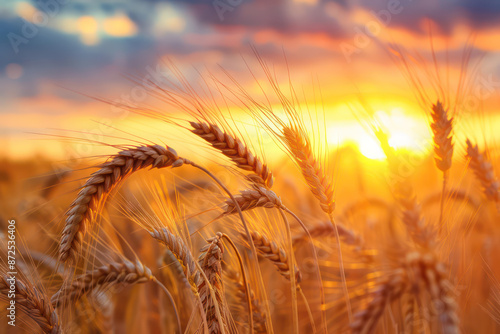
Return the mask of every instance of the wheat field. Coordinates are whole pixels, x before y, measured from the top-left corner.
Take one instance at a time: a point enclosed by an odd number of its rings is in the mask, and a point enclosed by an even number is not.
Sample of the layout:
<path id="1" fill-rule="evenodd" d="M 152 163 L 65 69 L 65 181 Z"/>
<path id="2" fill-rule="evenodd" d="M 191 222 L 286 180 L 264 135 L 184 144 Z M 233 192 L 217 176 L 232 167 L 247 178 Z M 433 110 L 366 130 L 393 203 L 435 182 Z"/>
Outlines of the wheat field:
<path id="1" fill-rule="evenodd" d="M 386 157 L 378 161 L 369 160 L 353 147 L 331 148 L 326 141 L 321 113 L 302 108 L 295 91 L 282 89 L 262 59 L 258 57 L 270 88 L 267 94 L 279 101 L 279 110 L 271 103 L 258 100 L 233 80 L 233 86 L 215 85 L 213 91 L 238 100 L 250 124 L 211 101 L 210 94 L 203 95 L 172 67 L 177 83 L 167 88 L 152 85 L 149 94 L 180 113 L 174 115 L 158 108 L 117 106 L 154 121 L 167 133 L 173 128 L 183 132 L 183 137 L 171 137 L 172 142 L 156 142 L 122 131 L 119 145 L 86 141 L 105 148 L 110 155 L 92 157 L 71 169 L 50 170 L 51 162 L 39 157 L 23 164 L 5 159 L 0 166 L 1 196 L 12 200 L 1 204 L 2 252 L 0 289 L 3 317 L 10 298 L 9 220 L 16 220 L 16 298 L 18 326 L 10 329 L 2 320 L 2 332 L 87 333 L 496 333 L 500 328 L 500 269 L 494 256 L 499 250 L 500 185 L 498 177 L 498 157 L 485 141 L 474 136 L 464 138 L 455 136 L 455 128 L 461 125 L 460 105 L 448 95 L 420 99 L 432 136 L 432 149 L 423 156 L 391 146 L 384 129 L 363 107 L 358 111 Z M 283 154 L 271 164 L 266 158 L 276 153 L 262 140 L 267 137 Z M 257 129 L 257 135 L 250 135 L 248 129 Z"/>

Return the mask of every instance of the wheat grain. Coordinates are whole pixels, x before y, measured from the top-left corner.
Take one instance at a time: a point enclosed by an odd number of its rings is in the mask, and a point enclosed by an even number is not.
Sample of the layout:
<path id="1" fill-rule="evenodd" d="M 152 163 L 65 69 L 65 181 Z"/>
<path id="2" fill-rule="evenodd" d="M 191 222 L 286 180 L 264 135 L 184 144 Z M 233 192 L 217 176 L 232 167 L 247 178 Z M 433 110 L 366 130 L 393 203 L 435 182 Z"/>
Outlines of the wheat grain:
<path id="1" fill-rule="evenodd" d="M 290 280 L 290 267 L 288 261 L 289 256 L 286 252 L 283 247 L 279 246 L 275 241 L 271 241 L 268 237 L 256 231 L 251 231 L 252 242 L 253 242 L 256 248 L 259 255 L 267 259 L 273 263 L 276 267 L 279 273 L 288 280 Z M 301 274 L 299 270 L 295 264 L 294 273 L 297 283 L 301 283 Z"/>
<path id="2" fill-rule="evenodd" d="M 81 247 L 83 236 L 86 230 L 86 222 L 91 219 L 92 210 L 97 207 L 100 200 L 105 196 L 121 181 L 127 176 L 138 170 L 150 167 L 155 168 L 176 167 L 181 166 L 183 162 L 172 148 L 157 145 L 136 147 L 124 150 L 115 155 L 108 161 L 98 166 L 99 170 L 93 173 L 84 185 L 78 194 L 77 198 L 71 204 L 67 212 L 66 223 L 62 233 L 59 249 L 59 259 L 64 262 L 69 259 L 76 261 L 78 251 Z"/>
<path id="3" fill-rule="evenodd" d="M 52 296 L 52 304 L 58 307 L 67 301 L 75 302 L 86 294 L 97 289 L 103 289 L 112 287 L 120 284 L 129 285 L 144 283 L 155 279 L 150 269 L 137 260 L 135 264 L 127 260 L 122 262 L 116 262 L 108 264 L 87 272 L 77 277 L 66 285 L 63 285 L 59 291 Z"/>
<path id="4" fill-rule="evenodd" d="M 280 198 L 272 191 L 257 184 L 253 184 L 252 189 L 248 189 L 244 190 L 234 197 L 235 200 L 238 204 L 242 211 L 249 210 L 260 207 L 267 208 L 278 208 L 282 207 L 282 203 Z M 237 211 L 235 204 L 232 200 L 228 199 L 225 203 L 225 207 L 223 209 L 223 215 L 235 214 Z"/>
<path id="5" fill-rule="evenodd" d="M 356 232 L 339 223 L 336 223 L 340 239 L 347 245 L 355 246 L 359 249 L 363 249 L 363 241 L 361 236 L 357 235 Z M 311 236 L 311 237 L 315 239 L 330 236 L 334 236 L 335 232 L 334 228 L 330 222 L 326 222 L 324 223 L 317 224 L 307 229 Z M 298 246 L 303 244 L 308 241 L 308 237 L 306 233 L 301 233 L 301 234 L 293 236 L 293 242 L 294 246 Z"/>
<path id="6" fill-rule="evenodd" d="M 470 160 L 470 165 L 476 177 L 480 182 L 482 186 L 485 196 L 490 200 L 496 203 L 499 210 L 500 210 L 500 183 L 494 171 L 491 163 L 488 159 L 485 154 L 481 153 L 477 145 L 473 145 L 469 139 L 466 140 L 467 148 L 467 155 Z"/>
<path id="7" fill-rule="evenodd" d="M 300 168 L 305 180 L 314 196 L 319 200 L 322 210 L 329 215 L 331 215 L 335 209 L 334 190 L 332 185 L 324 173 L 323 168 L 319 162 L 315 157 L 308 137 L 304 134 L 296 127 L 284 127 L 283 132 L 284 140 L 294 159 Z"/>
<path id="8" fill-rule="evenodd" d="M 406 256 L 406 262 L 413 275 L 414 284 L 419 284 L 424 286 L 429 293 L 433 306 L 433 310 L 438 317 L 442 328 L 442 332 L 446 334 L 456 334 L 460 332 L 459 327 L 459 319 L 456 313 L 457 305 L 451 293 L 452 289 L 449 280 L 446 278 L 447 272 L 445 265 L 437 260 L 435 256 L 431 253 L 426 253 L 412 252 Z"/>
<path id="9" fill-rule="evenodd" d="M 221 130 L 217 125 L 204 123 L 205 122 L 190 122 L 193 129 L 192 132 L 205 140 L 209 143 L 223 154 L 228 157 L 241 169 L 254 172 L 254 175 L 248 175 L 254 182 L 259 183 L 271 188 L 273 184 L 273 176 L 268 166 L 252 153 L 250 149 L 241 141 L 228 133 Z"/>
<path id="10" fill-rule="evenodd" d="M 149 232 L 152 237 L 166 246 L 169 251 L 171 251 L 177 260 L 181 265 L 185 276 L 189 283 L 194 294 L 198 295 L 197 285 L 196 285 L 199 279 L 199 275 L 198 271 L 196 267 L 195 261 L 188 247 L 184 243 L 181 238 L 176 236 L 165 228 L 160 229 L 154 229 Z"/>
<path id="11" fill-rule="evenodd" d="M 227 275 L 228 279 L 232 281 L 234 286 L 234 296 L 236 300 L 236 307 L 239 308 L 243 306 L 248 313 L 247 301 L 247 289 L 250 296 L 254 325 L 254 334 L 263 334 L 267 333 L 266 326 L 266 315 L 259 300 L 256 297 L 254 292 L 249 285 L 248 290 L 244 284 L 239 278 L 237 272 L 233 270 L 230 270 Z"/>
<path id="12" fill-rule="evenodd" d="M 217 233 L 215 237 L 207 240 L 207 244 L 200 250 L 200 254 L 198 260 L 200 266 L 208 279 L 208 283 L 214 289 L 216 302 L 212 298 L 206 281 L 200 278 L 198 284 L 198 289 L 200 297 L 205 313 L 209 332 L 215 334 L 222 333 L 222 326 L 227 333 L 229 328 L 226 313 L 226 304 L 224 294 L 224 287 L 222 279 L 222 255 L 224 251 L 221 240 L 223 233 Z M 222 323 L 219 323 L 217 313 L 221 313 L 221 319 Z"/>
<path id="13" fill-rule="evenodd" d="M 403 215 L 402 219 L 405 226 L 412 239 L 416 244 L 426 248 L 428 248 L 433 238 L 434 234 L 431 228 L 427 225 L 425 220 L 422 216 L 420 205 L 419 205 L 415 196 L 407 197 L 400 197 L 399 202 L 402 208 Z"/>
<path id="14" fill-rule="evenodd" d="M 448 110 L 443 107 L 442 103 L 439 101 L 432 106 L 432 113 L 431 111 L 432 120 L 431 127 L 433 132 L 434 148 L 436 165 L 442 172 L 446 172 L 451 168 L 453 152 L 453 146 L 451 134 L 453 122 L 453 118 L 448 118 Z"/>
<path id="15" fill-rule="evenodd" d="M 57 333 L 62 333 L 57 314 L 52 306 L 48 297 L 34 286 L 27 282 L 25 282 L 19 278 L 12 278 L 5 275 L 1 275 L 0 282 L 0 294 L 4 300 L 8 300 L 7 297 L 11 289 L 11 285 L 15 283 L 15 297 L 16 307 L 22 311 L 34 321 L 37 323 L 44 333 L 56 334 Z"/>
<path id="16" fill-rule="evenodd" d="M 379 320 L 383 314 L 386 307 L 389 303 L 399 298 L 403 293 L 407 287 L 407 278 L 403 269 L 398 269 L 393 272 L 382 279 L 382 282 L 379 282 L 375 290 L 370 293 L 371 299 L 365 307 L 354 315 L 354 320 L 351 325 L 352 334 L 359 333 L 373 333 L 375 330 Z"/>

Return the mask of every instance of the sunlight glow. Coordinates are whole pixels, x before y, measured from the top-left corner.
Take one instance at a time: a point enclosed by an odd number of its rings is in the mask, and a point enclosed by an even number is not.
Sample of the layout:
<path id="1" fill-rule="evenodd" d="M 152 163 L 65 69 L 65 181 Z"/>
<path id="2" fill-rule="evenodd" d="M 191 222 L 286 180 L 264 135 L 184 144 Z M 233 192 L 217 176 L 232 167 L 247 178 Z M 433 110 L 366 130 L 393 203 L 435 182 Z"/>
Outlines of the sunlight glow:
<path id="1" fill-rule="evenodd" d="M 99 42 L 98 31 L 98 24 L 95 18 L 88 16 L 83 16 L 77 19 L 77 24 L 78 30 L 81 36 L 81 41 L 86 45 L 94 45 Z"/>
<path id="2" fill-rule="evenodd" d="M 414 117 L 407 115 L 398 107 L 388 112 L 380 110 L 375 112 L 374 117 L 380 127 L 388 134 L 390 146 L 397 150 L 402 149 L 410 150 L 413 154 L 420 155 L 427 154 L 430 147 L 430 143 L 426 140 L 427 134 L 424 128 L 418 126 L 419 122 Z M 367 158 L 379 160 L 385 159 L 385 155 L 378 141 L 374 138 L 370 136 L 368 137 L 361 137 L 357 141 L 360 152 Z"/>
<path id="3" fill-rule="evenodd" d="M 361 154 L 366 157 L 373 160 L 381 160 L 385 159 L 385 155 L 378 142 L 374 139 L 370 137 L 368 137 L 363 139 L 358 142 L 358 147 Z"/>
<path id="4" fill-rule="evenodd" d="M 27 2 L 21 2 L 17 4 L 16 9 L 18 15 L 24 19 L 28 21 L 33 22 L 33 17 L 37 12 L 36 8 L 29 3 Z"/>
<path id="5" fill-rule="evenodd" d="M 119 15 L 105 19 L 103 25 L 104 31 L 109 35 L 115 37 L 127 37 L 135 35 L 137 32 L 137 28 L 134 22 L 127 16 L 123 14 L 119 14 Z"/>

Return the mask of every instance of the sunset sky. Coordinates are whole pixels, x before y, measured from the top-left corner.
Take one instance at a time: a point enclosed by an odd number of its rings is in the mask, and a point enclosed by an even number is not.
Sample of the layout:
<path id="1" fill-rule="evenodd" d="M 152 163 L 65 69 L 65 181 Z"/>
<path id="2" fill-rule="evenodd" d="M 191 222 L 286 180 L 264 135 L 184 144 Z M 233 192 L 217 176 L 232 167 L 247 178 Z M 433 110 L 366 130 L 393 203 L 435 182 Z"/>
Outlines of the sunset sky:
<path id="1" fill-rule="evenodd" d="M 111 0 L 103 1 L 53 0 L 29 1 L 8 0 L 0 3 L 0 95 L 2 103 L 0 110 L 0 154 L 15 158 L 24 158 L 36 153 L 58 158 L 64 155 L 64 149 L 31 133 L 53 133 L 51 129 L 73 130 L 94 133 L 103 119 L 110 120 L 115 128 L 126 129 L 138 122 L 146 129 L 153 120 L 137 119 L 136 115 L 123 115 L 112 108 L 87 96 L 101 97 L 113 102 L 131 94 L 134 86 L 129 77 L 142 78 L 149 73 L 167 73 L 162 60 L 167 57 L 173 61 L 189 82 L 200 82 L 196 69 L 206 77 L 209 73 L 223 77 L 225 68 L 250 94 L 262 95 L 248 68 L 263 80 L 253 48 L 276 73 L 279 81 L 286 85 L 289 71 L 295 88 L 303 92 L 308 106 L 324 108 L 327 117 L 328 139 L 334 144 L 356 141 L 362 152 L 372 149 L 371 140 L 357 120 L 353 106 L 362 96 L 390 130 L 394 141 L 411 147 L 411 140 L 429 135 L 425 113 L 419 107 L 412 88 L 401 72 L 389 45 L 395 45 L 409 55 L 419 55 L 424 59 L 431 59 L 430 46 L 432 42 L 445 82 L 458 82 L 466 42 L 472 43 L 469 90 L 462 100 L 471 100 L 472 116 L 469 123 L 486 116 L 493 121 L 487 123 L 493 129 L 498 112 L 500 84 L 500 2 L 491 0 L 423 0 L 381 1 L 377 0 L 341 1 L 314 0 L 142 1 Z M 165 112 L 175 112 L 170 106 L 154 105 L 158 109 L 165 108 Z M 420 65 L 425 62 L 414 57 Z M 432 87 L 424 84 L 432 93 Z"/>

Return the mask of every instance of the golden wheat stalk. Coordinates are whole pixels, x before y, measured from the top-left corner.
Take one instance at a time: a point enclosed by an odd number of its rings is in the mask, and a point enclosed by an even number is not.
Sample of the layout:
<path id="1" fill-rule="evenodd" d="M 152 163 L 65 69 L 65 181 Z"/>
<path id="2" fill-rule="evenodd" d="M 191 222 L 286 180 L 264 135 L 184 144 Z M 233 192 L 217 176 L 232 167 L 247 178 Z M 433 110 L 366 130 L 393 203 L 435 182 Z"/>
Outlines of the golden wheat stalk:
<path id="1" fill-rule="evenodd" d="M 334 227 L 340 265 L 340 272 L 349 319 L 351 320 L 352 314 L 344 266 L 339 234 L 338 229 L 333 217 L 333 213 L 335 209 L 334 190 L 333 183 L 325 174 L 325 168 L 315 156 L 308 136 L 302 128 L 296 125 L 284 125 L 282 131 L 282 139 L 287 147 L 296 163 L 299 167 L 306 182 L 311 192 L 318 200 L 321 208 L 329 217 L 330 221 Z M 324 309 L 321 315 L 322 317 L 323 331 L 327 331 L 326 324 L 326 315 Z M 323 308 L 324 298 L 323 287 L 321 283 L 321 303 Z M 306 232 L 307 227 L 302 224 L 301 220 L 296 218 Z M 316 250 L 313 248 L 315 260 L 317 261 L 317 257 Z M 319 280 L 322 281 L 321 274 L 318 269 Z"/>
<path id="2" fill-rule="evenodd" d="M 300 131 L 297 127 L 293 126 L 294 127 L 284 127 L 283 132 L 284 140 L 294 159 L 301 170 L 306 182 L 314 196 L 319 200 L 322 210 L 330 216 L 335 210 L 334 190 L 332 185 L 324 173 L 323 168 L 319 162 L 315 157 L 308 137 Z"/>
<path id="3" fill-rule="evenodd" d="M 370 293 L 371 299 L 363 309 L 354 314 L 354 319 L 350 326 L 353 334 L 362 333 L 374 333 L 377 325 L 384 312 L 387 305 L 401 296 L 407 288 L 408 283 L 406 274 L 404 270 L 400 268 L 391 273 L 383 278 L 382 282 L 379 282 L 374 290 Z"/>
<path id="4" fill-rule="evenodd" d="M 339 223 L 337 223 L 337 228 L 339 235 L 340 239 L 347 245 L 354 246 L 359 249 L 363 249 L 363 241 L 361 237 L 354 231 Z M 324 223 L 317 224 L 307 229 L 313 239 L 325 238 L 324 237 L 335 235 L 335 231 L 334 228 L 330 222 L 326 222 Z M 302 245 L 308 241 L 308 235 L 304 233 L 293 236 L 293 242 L 294 246 L 298 246 Z"/>
<path id="5" fill-rule="evenodd" d="M 443 263 L 438 261 L 432 253 L 424 253 L 414 252 L 407 255 L 406 262 L 413 276 L 414 284 L 424 285 L 430 296 L 433 306 L 433 310 L 440 321 L 443 333 L 448 334 L 456 334 L 460 332 L 459 325 L 459 319 L 457 313 L 457 306 L 454 298 L 452 294 L 452 288 L 451 284 L 447 278 L 447 272 L 446 267 Z"/>
<path id="6" fill-rule="evenodd" d="M 257 184 L 253 184 L 251 189 L 246 189 L 240 192 L 238 195 L 234 196 L 236 203 L 238 204 L 242 211 L 255 209 L 259 207 L 270 208 L 278 208 L 282 207 L 282 203 L 280 198 L 272 191 Z M 235 202 L 230 199 L 225 201 L 225 206 L 223 209 L 223 215 L 233 214 L 237 213 Z"/>
<path id="7" fill-rule="evenodd" d="M 419 205 L 415 196 L 409 197 L 400 197 L 399 202 L 402 208 L 403 217 L 402 218 L 404 224 L 412 240 L 418 245 L 427 248 L 429 247 L 434 235 L 432 229 L 427 225 L 425 220 L 422 216 L 420 205 Z"/>
<path id="8" fill-rule="evenodd" d="M 11 290 L 11 285 L 15 283 L 15 297 L 16 307 L 37 323 L 44 333 L 56 334 L 57 333 L 62 333 L 57 314 L 52 305 L 48 297 L 34 286 L 16 277 L 12 282 L 12 278 L 5 275 L 1 275 L 0 282 L 0 295 L 3 299 L 8 300 L 7 296 L 8 296 Z"/>
<path id="9" fill-rule="evenodd" d="M 256 248 L 259 255 L 267 259 L 273 263 L 281 275 L 288 280 L 290 280 L 290 273 L 289 256 L 283 247 L 279 245 L 274 241 L 272 241 L 266 236 L 256 231 L 251 231 L 252 241 Z M 297 284 L 301 282 L 301 274 L 297 266 L 295 264 L 294 269 L 294 273 Z"/>
<path id="10" fill-rule="evenodd" d="M 59 291 L 52 296 L 52 304 L 57 307 L 68 301 L 75 302 L 88 293 L 97 289 L 104 289 L 121 284 L 124 285 L 133 285 L 143 283 L 150 281 L 156 280 L 150 269 L 137 260 L 135 264 L 127 260 L 122 262 L 116 262 L 108 264 L 87 272 L 77 277 L 67 284 L 63 285 Z"/>
<path id="11" fill-rule="evenodd" d="M 253 333 L 258 334 L 263 334 L 267 333 L 266 326 L 266 315 L 262 306 L 260 302 L 255 295 L 254 291 L 249 287 L 247 288 L 242 280 L 240 280 L 236 271 L 230 270 L 227 275 L 228 279 L 232 281 L 234 286 L 234 290 L 233 295 L 236 301 L 235 307 L 240 310 L 244 308 L 246 312 L 248 312 L 247 299 L 247 290 L 250 297 L 252 311 L 254 324 L 254 329 Z"/>
<path id="12" fill-rule="evenodd" d="M 227 315 L 226 304 L 224 293 L 224 286 L 222 278 L 222 259 L 224 250 L 221 239 L 223 234 L 219 232 L 216 236 L 207 240 L 207 244 L 200 250 L 200 254 L 198 260 L 200 266 L 207 278 L 208 282 L 200 278 L 198 282 L 198 290 L 205 313 L 208 327 L 210 333 L 217 334 L 224 332 L 229 332 L 229 327 Z M 214 292 L 216 301 L 214 301 L 210 293 L 210 288 L 207 283 L 211 286 Z M 223 323 L 220 323 L 217 314 L 220 314 L 220 319 Z"/>
<path id="13" fill-rule="evenodd" d="M 64 262 L 69 259 L 76 261 L 78 252 L 81 248 L 83 236 L 86 230 L 86 223 L 91 219 L 92 211 L 97 207 L 99 202 L 119 183 L 127 176 L 138 170 L 150 167 L 154 168 L 177 167 L 182 165 L 184 160 L 179 158 L 176 152 L 172 148 L 155 145 L 150 146 L 145 146 L 135 147 L 121 151 L 117 155 L 112 156 L 110 160 L 98 166 L 99 170 L 93 173 L 79 192 L 77 197 L 72 203 L 66 214 L 66 223 L 62 233 L 59 249 L 59 259 Z"/>
<path id="14" fill-rule="evenodd" d="M 443 172 L 442 190 L 440 207 L 439 224 L 439 230 L 441 233 L 443 222 L 443 217 L 446 194 L 446 188 L 448 176 L 448 172 L 452 165 L 453 147 L 451 132 L 452 132 L 453 118 L 448 118 L 448 110 L 443 107 L 442 103 L 438 99 L 437 103 L 432 106 L 432 113 L 431 111 L 432 121 L 431 126 L 433 133 L 435 160 L 437 168 Z"/>
<path id="15" fill-rule="evenodd" d="M 267 164 L 263 163 L 261 159 L 255 156 L 247 146 L 239 139 L 220 129 L 217 125 L 204 123 L 205 122 L 189 122 L 193 129 L 192 132 L 205 140 L 227 157 L 231 159 L 235 163 L 237 167 L 247 171 L 252 171 L 255 175 L 248 175 L 254 182 L 262 184 L 269 188 L 271 188 L 273 184 L 273 176 Z"/>
<path id="16" fill-rule="evenodd" d="M 149 232 L 152 237 L 167 247 L 167 249 L 171 252 L 182 267 L 183 272 L 195 296 L 198 295 L 197 284 L 199 279 L 199 275 L 198 271 L 196 267 L 195 261 L 188 247 L 184 243 L 181 238 L 176 236 L 165 228 L 160 229 L 154 229 Z"/>
<path id="17" fill-rule="evenodd" d="M 471 141 L 468 139 L 466 140 L 467 148 L 467 155 L 470 160 L 470 165 L 476 177 L 482 185 L 483 191 L 488 200 L 495 202 L 500 213 L 500 183 L 495 173 L 492 165 L 485 154 L 481 153 L 477 145 L 473 145 Z"/>
<path id="18" fill-rule="evenodd" d="M 407 290 L 402 297 L 403 301 L 403 315 L 404 333 L 413 333 L 413 328 L 414 330 L 416 320 L 419 320 L 415 318 L 416 312 L 415 308 L 416 304 L 416 298 L 411 292 Z"/>
<path id="19" fill-rule="evenodd" d="M 431 128 L 433 132 L 434 148 L 436 165 L 438 169 L 445 173 L 451 168 L 452 162 L 453 150 L 454 146 L 452 142 L 452 136 L 451 134 L 453 126 L 453 117 L 449 118 L 447 109 L 445 109 L 440 101 L 437 101 L 437 103 L 433 105 L 431 114 L 432 118 Z"/>

